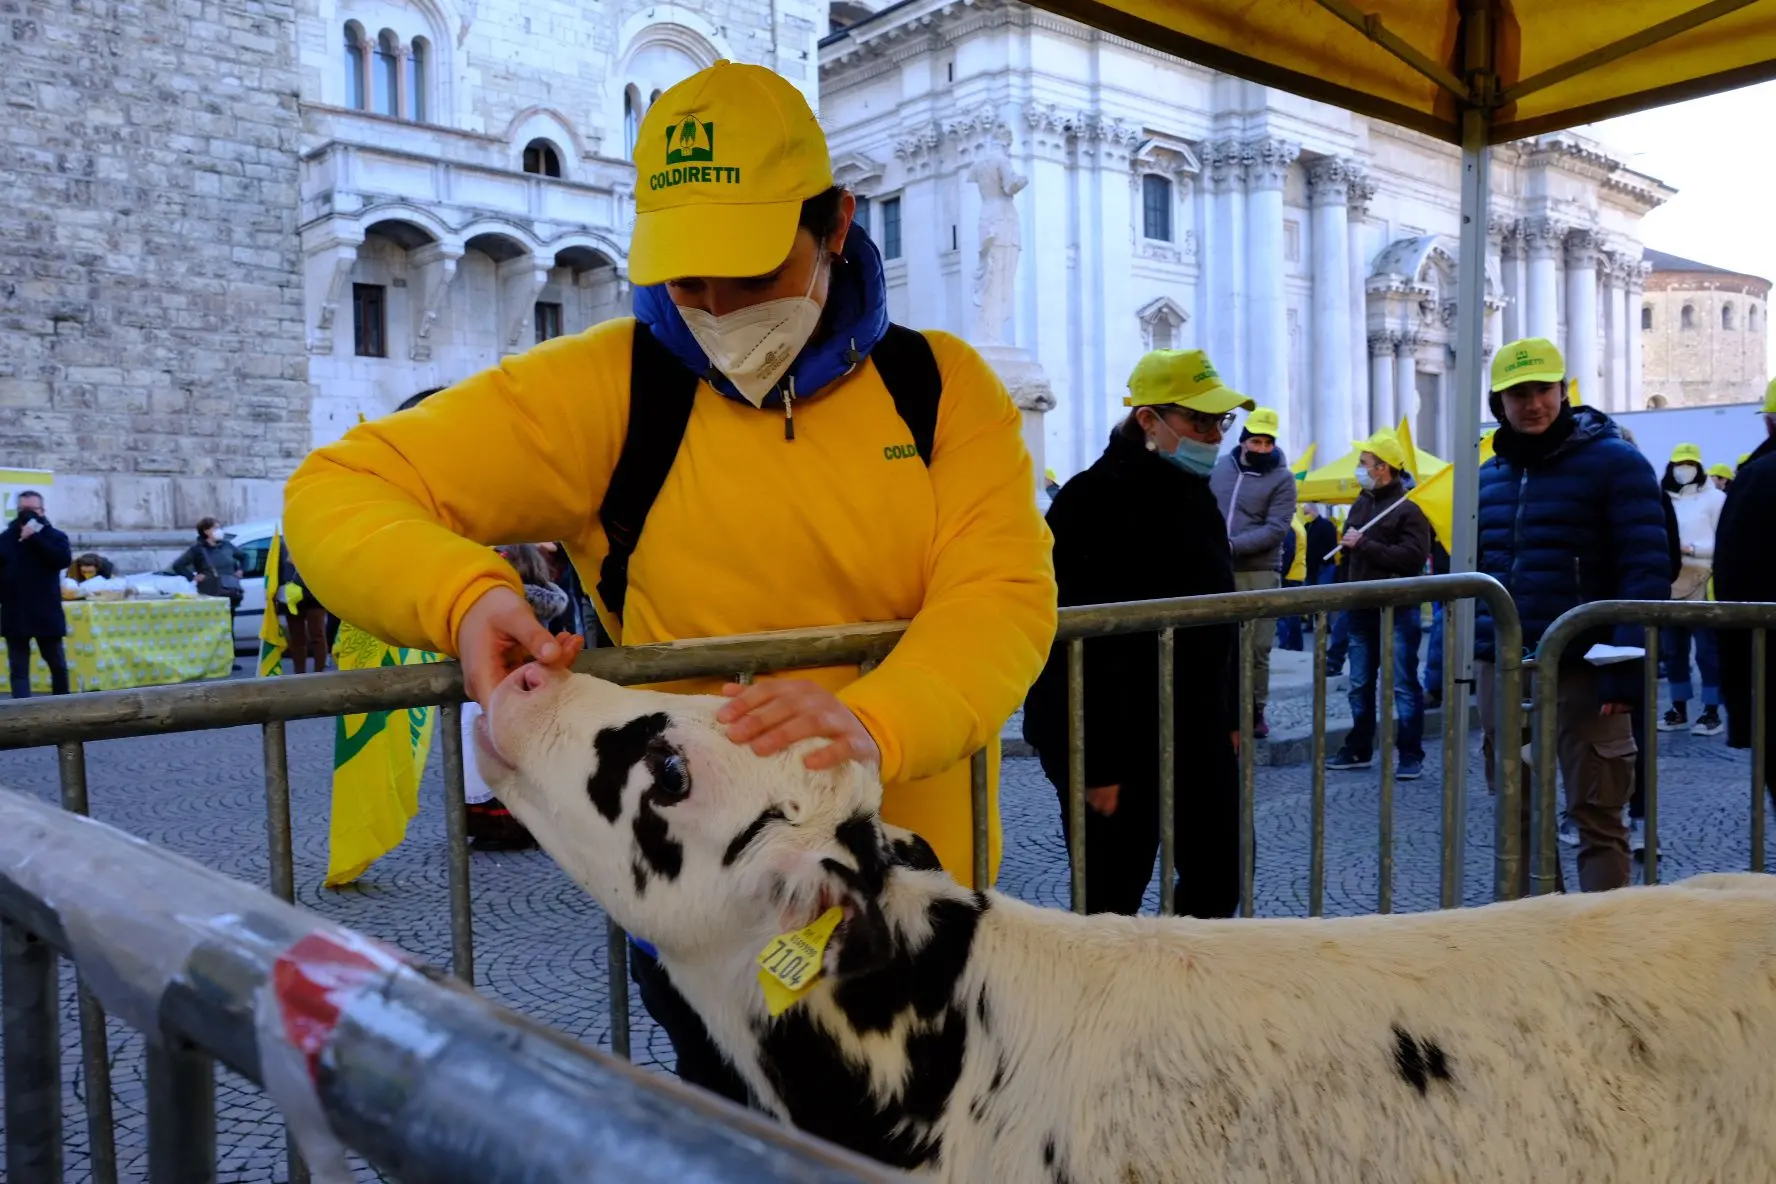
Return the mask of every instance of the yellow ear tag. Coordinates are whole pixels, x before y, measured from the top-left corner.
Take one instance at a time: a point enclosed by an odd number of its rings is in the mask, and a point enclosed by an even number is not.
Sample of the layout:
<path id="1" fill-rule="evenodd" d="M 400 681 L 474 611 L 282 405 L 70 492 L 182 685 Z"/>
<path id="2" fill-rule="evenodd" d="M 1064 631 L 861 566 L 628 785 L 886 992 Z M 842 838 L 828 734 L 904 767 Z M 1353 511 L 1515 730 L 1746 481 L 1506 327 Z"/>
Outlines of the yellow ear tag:
<path id="1" fill-rule="evenodd" d="M 843 915 L 842 907 L 834 906 L 801 930 L 777 935 L 758 957 L 759 977 L 770 1016 L 776 1017 L 803 997 L 818 980 L 822 972 L 824 950 Z"/>

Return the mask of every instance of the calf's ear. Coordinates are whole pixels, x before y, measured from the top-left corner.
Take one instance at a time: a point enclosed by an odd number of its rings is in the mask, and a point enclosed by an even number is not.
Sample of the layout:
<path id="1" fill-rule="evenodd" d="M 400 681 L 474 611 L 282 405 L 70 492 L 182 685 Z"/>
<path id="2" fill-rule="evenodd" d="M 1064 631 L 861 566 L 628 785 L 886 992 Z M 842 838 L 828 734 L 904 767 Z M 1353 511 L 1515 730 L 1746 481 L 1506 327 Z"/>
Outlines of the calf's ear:
<path id="1" fill-rule="evenodd" d="M 895 941 L 892 929 L 877 899 L 848 889 L 841 902 L 844 916 L 827 947 L 824 958 L 826 971 L 837 980 L 876 972 L 888 966 L 894 957 Z"/>

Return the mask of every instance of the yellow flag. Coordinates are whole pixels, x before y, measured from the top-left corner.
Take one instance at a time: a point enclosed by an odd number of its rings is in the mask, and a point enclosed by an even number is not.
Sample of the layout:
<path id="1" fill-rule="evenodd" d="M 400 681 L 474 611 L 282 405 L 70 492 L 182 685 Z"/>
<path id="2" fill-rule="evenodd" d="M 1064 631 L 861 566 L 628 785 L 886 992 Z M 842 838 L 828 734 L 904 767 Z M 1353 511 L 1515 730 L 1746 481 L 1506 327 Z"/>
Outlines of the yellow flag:
<path id="1" fill-rule="evenodd" d="M 1311 469 L 1312 463 L 1317 447 L 1317 443 L 1310 443 L 1299 459 L 1291 465 L 1291 471 L 1296 477 L 1298 481 Z"/>
<path id="2" fill-rule="evenodd" d="M 1425 513 L 1438 539 L 1446 550 L 1452 550 L 1453 526 L 1453 500 L 1456 465 L 1445 464 L 1427 479 L 1416 485 L 1408 495 L 1409 500 L 1415 501 Z M 1483 465 L 1493 456 L 1492 433 L 1483 434 L 1479 447 L 1478 463 Z M 1423 454 L 1429 461 L 1429 454 Z"/>
<path id="3" fill-rule="evenodd" d="M 403 841 L 408 823 L 418 812 L 418 789 L 431 744 L 438 709 L 427 707 L 398 711 L 384 711 L 341 716 L 336 723 L 327 887 L 337 886 L 354 880 Z M 343 621 L 333 650 L 338 670 L 433 663 L 440 660 L 436 653 L 392 646 Z"/>
<path id="4" fill-rule="evenodd" d="M 282 620 L 275 603 L 278 575 L 281 564 L 281 521 L 274 530 L 267 556 L 264 576 L 265 604 L 259 636 L 261 643 L 257 671 L 259 678 L 282 674 L 282 661 L 288 646 Z"/>
<path id="5" fill-rule="evenodd" d="M 1415 479 L 1422 480 L 1424 476 L 1420 470 L 1419 459 L 1412 436 L 1409 417 L 1403 417 L 1396 434 L 1404 454 L 1405 468 Z"/>

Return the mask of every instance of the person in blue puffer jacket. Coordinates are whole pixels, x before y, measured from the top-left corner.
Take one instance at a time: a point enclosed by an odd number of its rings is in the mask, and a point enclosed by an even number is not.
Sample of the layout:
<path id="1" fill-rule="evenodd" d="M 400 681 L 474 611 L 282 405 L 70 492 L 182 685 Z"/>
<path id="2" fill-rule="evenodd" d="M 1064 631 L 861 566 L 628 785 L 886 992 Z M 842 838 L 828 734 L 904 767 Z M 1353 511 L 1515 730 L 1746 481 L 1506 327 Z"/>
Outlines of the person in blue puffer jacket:
<path id="1" fill-rule="evenodd" d="M 1495 455 L 1479 471 L 1478 570 L 1499 580 L 1513 596 L 1530 652 L 1556 618 L 1579 604 L 1605 599 L 1666 600 L 1670 590 L 1669 548 L 1661 490 L 1650 467 L 1607 414 L 1568 403 L 1565 361 L 1552 342 L 1534 337 L 1507 344 L 1493 360 L 1490 405 L 1500 426 L 1494 439 Z M 1640 661 L 1593 667 L 1582 656 L 1597 642 L 1642 646 L 1642 627 L 1626 626 L 1580 639 L 1561 666 L 1556 745 L 1569 816 L 1579 831 L 1578 870 L 1582 891 L 1598 891 L 1627 886 L 1632 875 L 1624 807 L 1634 791 L 1637 750 L 1629 717 L 1642 677 Z M 1490 786 L 1493 780 L 1495 737 L 1493 622 L 1483 603 L 1476 610 L 1475 655 L 1480 662 L 1485 764 Z M 1530 793 L 1523 793 L 1524 890 L 1530 865 Z"/>

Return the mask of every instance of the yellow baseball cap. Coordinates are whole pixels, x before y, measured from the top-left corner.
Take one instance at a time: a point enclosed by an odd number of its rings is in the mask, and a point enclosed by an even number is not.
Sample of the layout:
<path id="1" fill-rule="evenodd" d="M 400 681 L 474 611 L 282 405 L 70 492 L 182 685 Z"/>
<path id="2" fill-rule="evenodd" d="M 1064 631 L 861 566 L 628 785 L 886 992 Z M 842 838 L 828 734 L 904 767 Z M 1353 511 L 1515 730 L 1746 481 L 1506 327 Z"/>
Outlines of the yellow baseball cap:
<path id="1" fill-rule="evenodd" d="M 765 67 L 720 60 L 661 94 L 642 119 L 634 151 L 636 218 L 629 260 L 630 282 L 643 287 L 689 276 L 740 278 L 768 274 L 784 262 L 793 247 L 802 203 L 834 186 L 826 138 L 801 91 Z"/>
<path id="2" fill-rule="evenodd" d="M 1772 379 L 1766 388 L 1766 395 L 1761 410 L 1763 414 L 1776 414 L 1776 379 Z"/>
<path id="3" fill-rule="evenodd" d="M 1699 467 L 1703 458 L 1700 448 L 1692 443 L 1681 443 L 1674 448 L 1670 458 L 1671 463 L 1677 463 L 1686 461 L 1696 463 Z"/>
<path id="4" fill-rule="evenodd" d="M 1273 408 L 1259 407 L 1248 414 L 1243 431 L 1254 436 L 1267 436 L 1274 440 L 1280 435 L 1280 420 L 1278 412 Z"/>
<path id="5" fill-rule="evenodd" d="M 1251 412 L 1257 407 L 1254 401 L 1226 387 L 1204 351 L 1162 350 L 1150 351 L 1139 360 L 1128 382 L 1130 393 L 1122 402 L 1128 407 L 1175 405 L 1206 414 L 1225 414 L 1241 407 Z"/>
<path id="6" fill-rule="evenodd" d="M 1718 463 L 1707 470 L 1707 474 L 1712 477 L 1718 477 L 1730 480 L 1734 477 L 1735 473 L 1733 468 L 1724 463 Z"/>
<path id="7" fill-rule="evenodd" d="M 1491 367 L 1491 390 L 1496 392 L 1527 382 L 1556 382 L 1565 380 L 1566 370 L 1563 355 L 1552 342 L 1544 338 L 1526 338 L 1506 344 L 1494 358 Z"/>
<path id="8" fill-rule="evenodd" d="M 1371 453 L 1395 470 L 1400 471 L 1405 469 L 1405 455 L 1396 433 L 1389 429 L 1381 429 L 1367 439 L 1353 442 L 1353 446 L 1361 452 Z"/>

